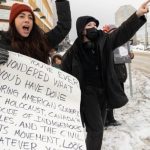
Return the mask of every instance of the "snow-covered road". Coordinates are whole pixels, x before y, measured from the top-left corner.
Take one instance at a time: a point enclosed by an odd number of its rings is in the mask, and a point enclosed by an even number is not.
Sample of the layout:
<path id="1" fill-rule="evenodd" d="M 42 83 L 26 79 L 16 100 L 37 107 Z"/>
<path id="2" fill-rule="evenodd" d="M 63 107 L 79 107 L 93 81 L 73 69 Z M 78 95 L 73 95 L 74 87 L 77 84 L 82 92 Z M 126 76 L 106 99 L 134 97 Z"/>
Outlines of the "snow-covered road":
<path id="1" fill-rule="evenodd" d="M 150 74 L 150 52 L 142 51 L 144 52 L 138 51 L 134 52 L 135 54 L 135 59 L 133 59 L 132 67 L 139 70 L 146 72 Z"/>
<path id="2" fill-rule="evenodd" d="M 127 105 L 119 109 L 115 109 L 115 118 L 123 124 L 121 126 L 113 127 L 108 127 L 104 132 L 104 136 L 102 150 L 150 150 L 150 74 L 149 70 L 147 66 L 148 61 L 150 60 L 149 54 L 144 55 L 145 59 L 145 61 L 140 60 L 139 56 L 134 60 L 132 66 L 131 64 L 132 72 L 133 96 L 133 97 L 130 96 L 129 77 L 125 84 L 125 91 L 129 97 L 129 101 Z M 144 62 L 141 64 L 146 64 L 145 66 L 142 65 L 141 67 L 136 67 L 140 65 L 137 64 L 138 61 Z M 144 69 L 140 69 L 142 67 L 142 66 L 145 68 Z M 141 56 L 144 54 L 139 54 Z M 139 61 L 136 60 L 139 59 Z"/>

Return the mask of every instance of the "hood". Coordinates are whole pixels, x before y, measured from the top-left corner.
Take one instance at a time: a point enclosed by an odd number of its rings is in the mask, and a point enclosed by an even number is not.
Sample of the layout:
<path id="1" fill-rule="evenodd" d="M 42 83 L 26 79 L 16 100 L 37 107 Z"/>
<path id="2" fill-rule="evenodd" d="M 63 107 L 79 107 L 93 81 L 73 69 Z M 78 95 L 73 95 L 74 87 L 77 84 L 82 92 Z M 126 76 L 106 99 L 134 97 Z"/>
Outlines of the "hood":
<path id="1" fill-rule="evenodd" d="M 86 24 L 92 21 L 94 21 L 95 22 L 97 27 L 99 26 L 99 21 L 93 17 L 91 16 L 82 16 L 78 18 L 76 22 L 76 28 L 78 37 L 81 36 L 82 31 L 83 31 Z"/>

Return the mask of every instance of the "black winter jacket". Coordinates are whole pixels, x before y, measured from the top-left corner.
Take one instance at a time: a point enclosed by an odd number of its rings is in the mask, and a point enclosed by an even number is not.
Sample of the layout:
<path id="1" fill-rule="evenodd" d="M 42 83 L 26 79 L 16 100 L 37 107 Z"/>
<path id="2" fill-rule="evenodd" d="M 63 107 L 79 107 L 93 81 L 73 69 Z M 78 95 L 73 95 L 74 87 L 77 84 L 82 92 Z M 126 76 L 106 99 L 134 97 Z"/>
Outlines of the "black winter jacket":
<path id="1" fill-rule="evenodd" d="M 99 30 L 99 35 L 100 35 L 97 41 L 98 46 L 99 44 L 99 49 L 101 56 L 102 79 L 105 85 L 105 89 L 107 93 L 108 105 L 109 108 L 118 108 L 124 105 L 128 100 L 128 99 L 123 90 L 117 78 L 114 68 L 113 55 L 112 51 L 116 48 L 122 45 L 130 39 L 136 32 L 146 21 L 145 17 L 143 16 L 139 18 L 137 17 L 136 13 L 135 13 L 128 18 L 125 22 L 123 22 L 121 26 L 112 33 L 110 34 L 105 33 L 101 30 Z M 78 79 L 80 84 L 81 90 L 81 92 L 83 87 L 84 89 L 83 81 L 85 76 L 81 64 L 79 57 L 79 51 L 83 49 L 81 48 L 82 42 L 82 40 L 78 37 L 75 41 L 73 45 L 71 47 L 65 54 L 63 58 L 62 68 L 65 72 L 69 73 L 74 76 Z M 116 102 L 112 102 L 113 99 Z"/>

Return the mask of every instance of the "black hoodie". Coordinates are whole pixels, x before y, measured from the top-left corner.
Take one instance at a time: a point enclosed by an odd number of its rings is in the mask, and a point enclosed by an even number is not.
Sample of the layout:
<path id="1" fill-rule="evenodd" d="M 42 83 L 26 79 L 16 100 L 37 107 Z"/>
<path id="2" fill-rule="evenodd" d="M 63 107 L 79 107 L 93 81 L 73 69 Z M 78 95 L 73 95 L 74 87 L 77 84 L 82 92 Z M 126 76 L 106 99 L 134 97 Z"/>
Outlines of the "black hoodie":
<path id="1" fill-rule="evenodd" d="M 80 46 L 79 56 L 81 61 L 81 63 L 84 73 L 84 86 L 88 86 L 101 87 L 101 88 L 103 87 L 102 83 L 101 70 L 101 65 L 100 58 L 99 47 L 96 41 L 94 42 L 89 41 L 84 43 L 83 44 L 82 37 L 82 33 L 86 25 L 87 24 L 92 21 L 95 21 L 97 28 L 99 24 L 99 21 L 93 17 L 89 16 L 83 16 L 78 18 L 76 24 L 77 32 L 78 36 L 81 41 L 82 44 Z M 87 45 L 91 46 L 88 49 Z"/>
<path id="2" fill-rule="evenodd" d="M 80 37 L 83 31 L 86 24 L 92 21 L 94 21 L 95 22 L 97 27 L 99 26 L 99 21 L 93 17 L 89 16 L 82 16 L 78 18 L 76 22 L 76 28 L 78 37 Z"/>

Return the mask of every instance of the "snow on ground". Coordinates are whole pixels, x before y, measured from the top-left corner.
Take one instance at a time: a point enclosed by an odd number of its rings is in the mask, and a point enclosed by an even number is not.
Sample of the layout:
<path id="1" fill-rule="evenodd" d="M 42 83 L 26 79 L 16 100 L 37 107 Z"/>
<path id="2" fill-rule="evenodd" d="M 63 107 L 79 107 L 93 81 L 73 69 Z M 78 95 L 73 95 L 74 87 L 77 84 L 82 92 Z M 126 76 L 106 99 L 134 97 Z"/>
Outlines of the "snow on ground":
<path id="1" fill-rule="evenodd" d="M 132 72 L 133 95 L 133 97 L 130 96 L 129 79 L 126 81 L 125 86 L 125 91 L 127 94 L 129 98 L 129 100 L 128 104 L 121 108 L 117 109 L 115 109 L 115 116 L 116 120 L 120 121 L 122 124 L 121 126 L 114 127 L 108 127 L 104 132 L 104 136 L 102 150 L 150 150 L 150 75 L 138 71 L 133 69 Z"/>

